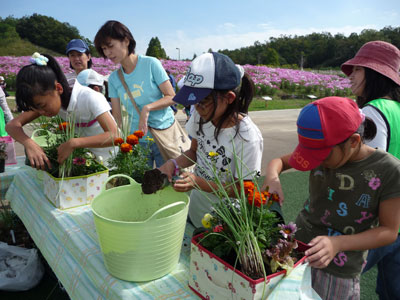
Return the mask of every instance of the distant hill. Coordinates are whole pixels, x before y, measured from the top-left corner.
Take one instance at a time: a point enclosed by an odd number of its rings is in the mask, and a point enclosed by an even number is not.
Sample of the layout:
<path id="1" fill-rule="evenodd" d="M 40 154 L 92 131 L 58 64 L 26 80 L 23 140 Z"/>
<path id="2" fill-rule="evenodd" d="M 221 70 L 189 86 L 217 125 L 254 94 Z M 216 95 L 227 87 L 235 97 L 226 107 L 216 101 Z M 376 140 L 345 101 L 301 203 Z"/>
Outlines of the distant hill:
<path id="1" fill-rule="evenodd" d="M 5 45 L 0 45 L 0 56 L 30 56 L 35 52 L 44 53 L 49 54 L 53 56 L 62 56 L 66 54 L 61 54 L 45 48 L 35 45 L 30 42 L 26 40 L 22 40 L 21 38 L 15 38 Z"/>

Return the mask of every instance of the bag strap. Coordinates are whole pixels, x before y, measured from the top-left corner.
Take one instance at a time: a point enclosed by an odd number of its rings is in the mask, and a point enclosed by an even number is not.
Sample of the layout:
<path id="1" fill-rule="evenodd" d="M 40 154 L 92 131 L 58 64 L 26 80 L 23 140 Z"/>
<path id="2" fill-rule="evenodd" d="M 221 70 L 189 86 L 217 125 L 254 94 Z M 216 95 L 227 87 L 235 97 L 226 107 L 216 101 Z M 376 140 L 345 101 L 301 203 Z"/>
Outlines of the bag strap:
<path id="1" fill-rule="evenodd" d="M 140 117 L 140 109 L 138 107 L 134 98 L 125 81 L 124 78 L 122 71 L 122 67 L 118 69 L 118 75 L 120 80 L 124 87 L 124 88 L 128 95 L 131 101 L 139 115 Z"/>

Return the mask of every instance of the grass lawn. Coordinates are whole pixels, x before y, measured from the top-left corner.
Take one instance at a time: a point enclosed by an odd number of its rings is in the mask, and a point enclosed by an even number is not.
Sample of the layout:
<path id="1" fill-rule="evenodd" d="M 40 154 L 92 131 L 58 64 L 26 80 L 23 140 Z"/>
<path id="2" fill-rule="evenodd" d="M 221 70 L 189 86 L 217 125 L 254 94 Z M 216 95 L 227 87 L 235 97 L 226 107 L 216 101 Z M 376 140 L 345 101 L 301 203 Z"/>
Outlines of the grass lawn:
<path id="1" fill-rule="evenodd" d="M 301 108 L 308 104 L 312 102 L 310 99 L 291 99 L 285 100 L 275 99 L 267 101 L 259 97 L 255 97 L 251 103 L 248 111 L 274 110 L 283 109 L 290 109 Z"/>

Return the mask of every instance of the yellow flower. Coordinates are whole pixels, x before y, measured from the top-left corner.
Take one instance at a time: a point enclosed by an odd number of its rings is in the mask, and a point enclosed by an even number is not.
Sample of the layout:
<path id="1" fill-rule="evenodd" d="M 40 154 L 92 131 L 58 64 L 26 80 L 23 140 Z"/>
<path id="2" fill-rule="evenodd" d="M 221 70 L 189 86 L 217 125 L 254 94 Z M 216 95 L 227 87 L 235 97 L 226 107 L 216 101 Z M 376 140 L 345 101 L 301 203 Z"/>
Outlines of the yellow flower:
<path id="1" fill-rule="evenodd" d="M 146 136 L 145 140 L 153 142 L 155 140 L 153 138 L 147 137 Z"/>
<path id="2" fill-rule="evenodd" d="M 211 157 L 215 157 L 219 155 L 217 152 L 214 152 L 212 151 L 207 154 Z"/>
<path id="3" fill-rule="evenodd" d="M 86 166 L 90 166 L 91 165 L 91 161 L 90 160 L 86 160 Z"/>
<path id="4" fill-rule="evenodd" d="M 206 213 L 203 218 L 202 221 L 201 221 L 204 228 L 210 228 L 212 227 L 211 220 L 214 218 L 210 215 L 212 214 Z"/>

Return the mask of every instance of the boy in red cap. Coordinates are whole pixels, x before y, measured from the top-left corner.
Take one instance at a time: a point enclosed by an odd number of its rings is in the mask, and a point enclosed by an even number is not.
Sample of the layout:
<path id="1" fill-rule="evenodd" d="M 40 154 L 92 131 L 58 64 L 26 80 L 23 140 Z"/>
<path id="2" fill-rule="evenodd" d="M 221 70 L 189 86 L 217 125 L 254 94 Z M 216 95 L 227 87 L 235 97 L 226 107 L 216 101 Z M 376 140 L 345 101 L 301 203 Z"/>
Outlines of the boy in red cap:
<path id="1" fill-rule="evenodd" d="M 305 252 L 312 269 L 312 286 L 323 299 L 360 299 L 360 285 L 359 280 L 367 250 L 389 244 L 396 240 L 398 228 L 400 224 L 400 161 L 384 151 L 367 146 L 363 141 L 374 138 L 376 131 L 375 124 L 363 115 L 353 100 L 339 97 L 328 97 L 316 101 L 304 107 L 300 113 L 297 122 L 299 143 L 293 153 L 271 160 L 268 165 L 263 189 L 269 186 L 269 192 L 278 192 L 280 199 L 284 199 L 279 177 L 282 171 L 292 168 L 302 171 L 311 170 L 309 180 L 309 198 L 295 221 L 299 229 L 295 236 L 298 240 L 308 243 L 312 247 Z M 374 227 L 378 220 L 379 226 Z"/>

